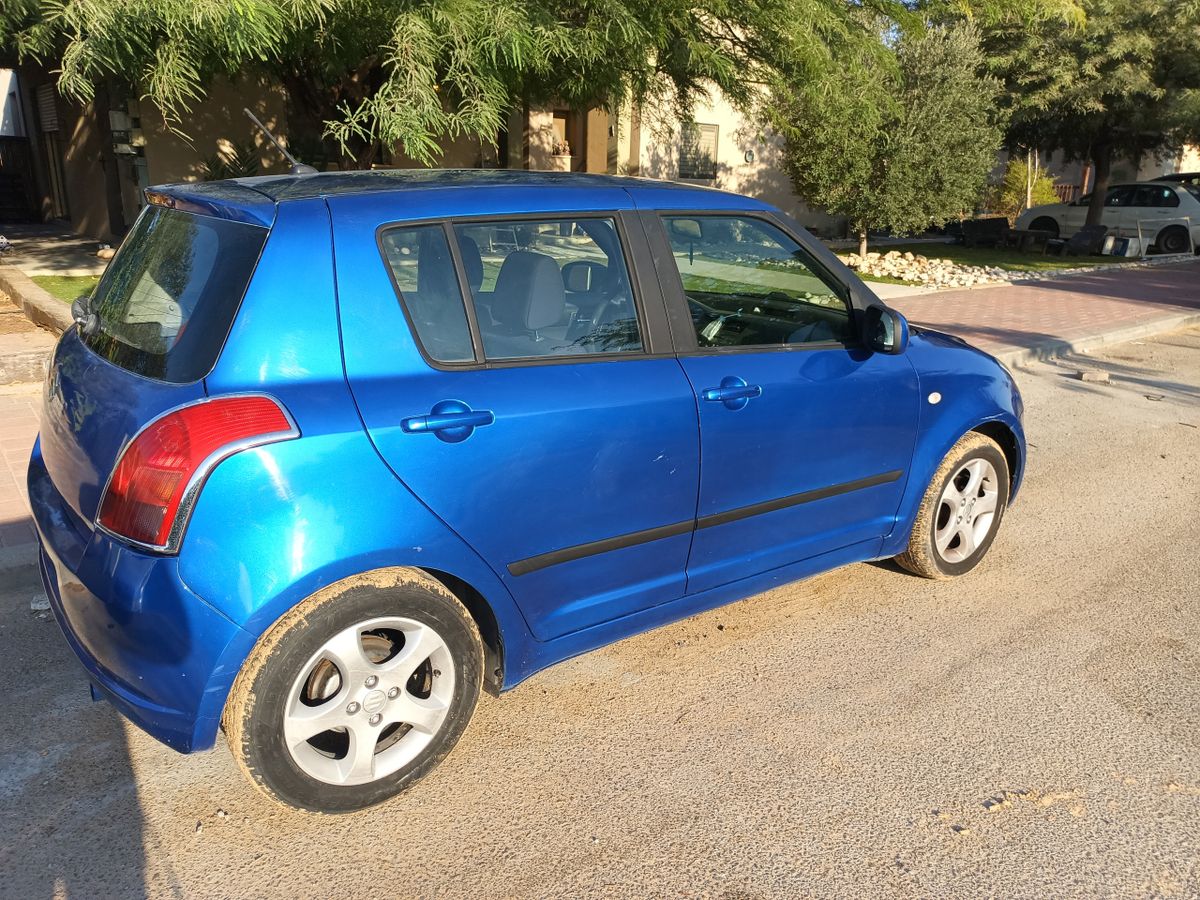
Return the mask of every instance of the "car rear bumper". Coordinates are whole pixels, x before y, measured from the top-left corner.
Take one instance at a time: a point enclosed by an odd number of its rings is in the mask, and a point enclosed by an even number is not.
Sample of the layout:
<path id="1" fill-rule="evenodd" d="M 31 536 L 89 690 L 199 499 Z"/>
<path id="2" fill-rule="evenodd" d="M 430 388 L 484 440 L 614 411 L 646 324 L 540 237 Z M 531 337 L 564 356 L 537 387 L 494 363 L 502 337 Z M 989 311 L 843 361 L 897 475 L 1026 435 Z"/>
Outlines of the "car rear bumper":
<path id="1" fill-rule="evenodd" d="M 29 496 L 39 540 L 41 577 L 53 611 L 69 645 L 82 663 L 94 688 L 126 717 L 160 741 L 183 753 L 209 748 L 213 744 L 226 697 L 236 673 L 221 662 L 231 644 L 244 644 L 249 635 L 185 587 L 178 575 L 177 558 L 141 553 L 79 521 L 55 488 L 42 463 L 39 444 L 35 446 L 29 467 Z"/>

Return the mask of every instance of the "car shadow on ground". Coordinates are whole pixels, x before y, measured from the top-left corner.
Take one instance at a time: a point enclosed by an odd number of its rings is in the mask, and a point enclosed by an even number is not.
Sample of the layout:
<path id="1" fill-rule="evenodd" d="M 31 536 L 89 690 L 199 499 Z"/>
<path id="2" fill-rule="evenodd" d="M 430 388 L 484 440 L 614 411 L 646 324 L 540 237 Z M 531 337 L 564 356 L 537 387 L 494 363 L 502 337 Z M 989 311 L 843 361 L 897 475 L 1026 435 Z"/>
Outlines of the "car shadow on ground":
<path id="1" fill-rule="evenodd" d="M 0 712 L 0 873 L 0 894 L 15 897 L 136 897 L 145 895 L 143 821 L 123 723 L 112 707 L 91 701 L 84 672 L 67 646 L 50 611 L 34 608 L 44 596 L 35 567 L 27 566 L 0 574 L 0 677 L 8 689 L 8 700 Z"/>

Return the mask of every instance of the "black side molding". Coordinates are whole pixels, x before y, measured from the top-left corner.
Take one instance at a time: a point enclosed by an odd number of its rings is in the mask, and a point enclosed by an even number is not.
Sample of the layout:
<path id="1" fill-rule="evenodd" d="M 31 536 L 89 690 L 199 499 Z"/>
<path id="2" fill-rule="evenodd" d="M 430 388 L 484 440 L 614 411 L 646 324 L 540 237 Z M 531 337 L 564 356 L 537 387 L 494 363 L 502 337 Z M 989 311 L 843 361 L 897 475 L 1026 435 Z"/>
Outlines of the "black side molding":
<path id="1" fill-rule="evenodd" d="M 511 575 L 520 576 L 558 564 L 687 533 L 693 530 L 713 527 L 766 513 L 896 481 L 903 475 L 902 469 L 774 499 L 678 523 L 656 527 L 549 552 L 510 563 L 507 567 Z"/>
<path id="2" fill-rule="evenodd" d="M 512 576 L 519 576 L 551 566 L 598 554 L 687 533 L 693 530 L 694 520 L 642 530 L 542 554 L 511 563 L 507 567 Z"/>
<path id="3" fill-rule="evenodd" d="M 900 469 L 866 478 L 787 496 L 701 517 L 697 521 L 697 528 L 701 529 L 717 526 L 746 518 L 883 484 L 891 483 L 899 479 L 903 473 Z"/>

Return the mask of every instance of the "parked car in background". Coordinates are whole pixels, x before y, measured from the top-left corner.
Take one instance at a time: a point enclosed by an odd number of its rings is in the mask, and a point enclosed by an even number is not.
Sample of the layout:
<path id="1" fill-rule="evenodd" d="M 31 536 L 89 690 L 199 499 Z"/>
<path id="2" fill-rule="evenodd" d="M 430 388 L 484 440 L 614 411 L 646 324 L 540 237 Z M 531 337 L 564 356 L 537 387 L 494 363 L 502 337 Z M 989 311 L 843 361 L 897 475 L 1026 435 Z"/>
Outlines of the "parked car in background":
<path id="1" fill-rule="evenodd" d="M 1189 185 L 1200 186 L 1200 172 L 1192 172 L 1190 173 L 1175 173 L 1161 176 L 1153 180 L 1158 181 L 1179 183 Z"/>
<path id="2" fill-rule="evenodd" d="M 1162 253 L 1182 253 L 1200 246 L 1200 188 L 1192 185 L 1159 181 L 1115 185 L 1108 190 L 1101 224 L 1107 226 L 1110 233 L 1125 237 L 1141 237 L 1144 245 Z M 1092 195 L 1087 193 L 1074 202 L 1034 206 L 1020 215 L 1016 224 L 1018 228 L 1047 231 L 1059 237 L 1071 238 L 1085 223 Z"/>
<path id="3" fill-rule="evenodd" d="M 472 715 L 480 688 L 499 693 L 553 663 L 642 631 L 838 565 L 891 556 L 919 575 L 941 579 L 970 572 L 987 553 L 1026 468 L 1021 399 L 1008 370 L 957 338 L 912 328 L 793 220 L 758 200 L 702 188 L 604 176 L 476 170 L 312 174 L 159 187 L 54 354 L 28 477 L 45 587 L 58 622 L 100 696 L 154 736 L 183 752 L 212 748 L 220 727 L 248 778 L 275 799 L 309 810 L 345 812 L 383 801 L 422 777 L 451 750 Z"/>

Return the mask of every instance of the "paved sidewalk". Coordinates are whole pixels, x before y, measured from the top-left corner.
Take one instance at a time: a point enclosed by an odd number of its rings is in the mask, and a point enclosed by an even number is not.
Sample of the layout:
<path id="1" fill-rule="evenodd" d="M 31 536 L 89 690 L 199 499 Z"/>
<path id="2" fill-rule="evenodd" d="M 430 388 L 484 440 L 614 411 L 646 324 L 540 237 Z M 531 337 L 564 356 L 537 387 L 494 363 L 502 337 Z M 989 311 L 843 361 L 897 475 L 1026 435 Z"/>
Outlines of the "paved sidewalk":
<path id="1" fill-rule="evenodd" d="M 102 274 L 108 263 L 95 255 L 102 243 L 95 240 L 79 237 L 68 229 L 54 225 L 4 224 L 0 230 L 12 243 L 12 250 L 4 256 L 3 264 L 19 269 L 29 276 L 50 275 L 77 276 Z"/>
<path id="2" fill-rule="evenodd" d="M 958 335 L 1010 364 L 1034 357 L 1046 357 L 1136 338 L 1200 321 L 1200 260 L 1176 264 L 1105 271 L 1059 279 L 959 291 L 944 291 L 891 299 L 889 303 L 914 322 Z"/>
<path id="3" fill-rule="evenodd" d="M 35 538 L 30 518 L 26 485 L 26 467 L 38 428 L 38 411 L 41 401 L 41 384 L 0 387 L 0 573 L 13 567 L 33 563 L 36 558 Z"/>
<path id="4" fill-rule="evenodd" d="M 1066 279 L 984 289 L 934 293 L 896 299 L 891 302 L 914 322 L 962 336 L 1011 364 L 1031 357 L 1057 355 L 1181 327 L 1190 320 L 1200 321 L 1200 262 L 1105 272 Z M 40 384 L 0 388 L 0 570 L 35 561 L 36 553 L 25 488 L 25 465 L 37 431 Z"/>

